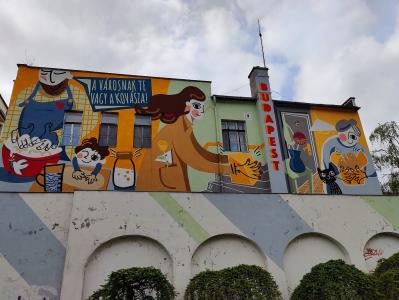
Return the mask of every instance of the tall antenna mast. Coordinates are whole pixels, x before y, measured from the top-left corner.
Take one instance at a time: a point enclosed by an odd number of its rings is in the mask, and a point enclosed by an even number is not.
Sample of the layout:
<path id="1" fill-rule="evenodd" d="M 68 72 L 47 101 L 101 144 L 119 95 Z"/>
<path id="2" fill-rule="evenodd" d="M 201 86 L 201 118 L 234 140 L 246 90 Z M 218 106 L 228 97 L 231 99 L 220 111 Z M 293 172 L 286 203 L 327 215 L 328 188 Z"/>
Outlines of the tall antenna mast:
<path id="1" fill-rule="evenodd" d="M 258 21 L 259 35 L 261 44 L 262 54 L 263 62 L 265 69 L 266 67 L 265 58 L 263 44 L 261 29 L 260 24 L 259 18 L 258 17 Z"/>

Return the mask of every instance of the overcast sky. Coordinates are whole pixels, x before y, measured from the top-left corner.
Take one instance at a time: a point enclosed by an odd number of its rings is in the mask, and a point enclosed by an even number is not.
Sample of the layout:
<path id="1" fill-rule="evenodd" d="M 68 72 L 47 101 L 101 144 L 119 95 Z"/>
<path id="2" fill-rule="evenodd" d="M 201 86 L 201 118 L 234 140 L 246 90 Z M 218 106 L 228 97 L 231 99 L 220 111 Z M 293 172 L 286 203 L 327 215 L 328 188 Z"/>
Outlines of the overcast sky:
<path id="1" fill-rule="evenodd" d="M 247 76 L 253 65 L 262 65 L 259 39 L 257 33 L 257 17 L 262 25 L 267 64 L 270 69 L 271 84 L 274 99 L 340 104 L 350 96 L 356 97 L 358 105 L 362 107 L 360 113 L 367 135 L 380 122 L 392 120 L 399 121 L 399 0 L 224 0 L 116 1 L 55 1 L 12 1 L 0 0 L 0 92 L 8 103 L 17 69 L 17 62 L 43 66 L 156 76 L 212 80 L 212 93 L 250 96 Z"/>

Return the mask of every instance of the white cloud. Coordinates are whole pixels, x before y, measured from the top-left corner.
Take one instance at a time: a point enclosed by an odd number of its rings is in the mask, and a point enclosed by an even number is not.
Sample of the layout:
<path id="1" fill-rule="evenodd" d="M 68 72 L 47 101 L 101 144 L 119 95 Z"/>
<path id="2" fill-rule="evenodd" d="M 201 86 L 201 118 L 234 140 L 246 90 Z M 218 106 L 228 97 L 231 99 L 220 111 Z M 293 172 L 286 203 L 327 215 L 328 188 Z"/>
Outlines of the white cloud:
<path id="1" fill-rule="evenodd" d="M 293 98 L 300 101 L 329 103 L 340 104 L 350 96 L 356 96 L 358 105 L 362 106 L 360 113 L 367 136 L 378 123 L 393 120 L 399 121 L 399 103 L 397 99 L 399 83 L 397 72 L 399 65 L 399 14 L 396 15 L 396 29 L 393 34 L 384 41 L 373 35 L 377 26 L 384 26 L 384 14 L 377 15 L 374 9 L 369 6 L 368 0 L 340 1 L 253 1 L 239 0 L 240 5 L 246 13 L 248 20 L 255 22 L 257 17 L 255 13 L 262 16 L 261 20 L 264 26 L 265 43 L 269 56 L 278 55 L 284 58 L 280 72 L 280 76 L 289 66 L 297 65 L 299 71 L 295 81 Z M 271 78 L 272 88 L 277 89 L 281 83 L 280 77 L 276 86 L 274 74 Z M 392 5 L 386 7 L 387 10 L 393 8 L 399 11 L 399 3 L 390 1 Z M 387 5 L 389 1 L 385 1 L 382 5 Z M 272 69 L 271 74 L 276 71 Z"/>

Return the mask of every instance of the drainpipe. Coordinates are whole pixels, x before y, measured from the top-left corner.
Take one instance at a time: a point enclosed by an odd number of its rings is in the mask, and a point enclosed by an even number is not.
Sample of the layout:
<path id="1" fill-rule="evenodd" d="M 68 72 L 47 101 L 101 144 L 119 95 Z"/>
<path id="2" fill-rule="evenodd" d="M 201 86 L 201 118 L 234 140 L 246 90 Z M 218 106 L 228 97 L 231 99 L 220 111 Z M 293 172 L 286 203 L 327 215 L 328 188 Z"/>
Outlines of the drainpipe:
<path id="1" fill-rule="evenodd" d="M 218 119 L 218 115 L 216 98 L 213 94 L 213 96 L 211 96 L 214 106 L 214 112 L 215 126 L 217 143 L 219 143 L 220 140 L 222 140 L 220 136 L 220 125 Z M 221 157 L 219 156 L 224 155 L 220 153 L 220 150 L 218 144 L 216 147 L 217 148 L 218 160 L 218 168 L 219 172 L 217 176 L 218 176 L 218 180 L 220 185 L 220 192 L 224 191 L 223 190 L 223 183 L 221 171 Z"/>

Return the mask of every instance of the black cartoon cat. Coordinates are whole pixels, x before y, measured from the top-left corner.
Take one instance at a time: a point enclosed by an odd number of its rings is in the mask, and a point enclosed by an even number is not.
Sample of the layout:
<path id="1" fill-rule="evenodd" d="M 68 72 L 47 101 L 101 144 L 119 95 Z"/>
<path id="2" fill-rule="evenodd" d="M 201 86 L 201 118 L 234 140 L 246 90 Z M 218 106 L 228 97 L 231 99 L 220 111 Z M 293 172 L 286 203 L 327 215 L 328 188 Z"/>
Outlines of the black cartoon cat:
<path id="1" fill-rule="evenodd" d="M 317 168 L 320 179 L 327 185 L 328 189 L 327 189 L 329 194 L 333 194 L 337 195 L 342 194 L 342 192 L 339 186 L 336 182 L 337 177 L 336 179 L 337 174 L 332 163 L 329 163 L 329 167 L 328 168 L 324 170 L 320 170 L 320 168 Z"/>

